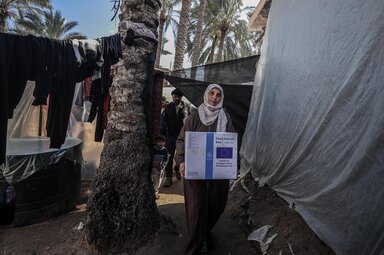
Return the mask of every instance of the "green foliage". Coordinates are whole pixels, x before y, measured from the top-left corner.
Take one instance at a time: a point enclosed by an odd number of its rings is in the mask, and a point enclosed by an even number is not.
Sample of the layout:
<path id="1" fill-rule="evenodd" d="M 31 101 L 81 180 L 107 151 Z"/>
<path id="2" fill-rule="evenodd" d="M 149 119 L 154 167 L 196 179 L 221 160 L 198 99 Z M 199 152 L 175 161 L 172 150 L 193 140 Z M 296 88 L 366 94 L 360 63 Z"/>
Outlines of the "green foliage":
<path id="1" fill-rule="evenodd" d="M 0 0 L 0 31 L 4 31 L 8 30 L 13 26 L 16 19 L 20 18 L 24 13 L 29 12 L 34 12 L 38 13 L 41 12 L 41 8 L 51 8 L 50 0 L 11 0 L 13 1 L 7 0 Z"/>
<path id="2" fill-rule="evenodd" d="M 161 54 L 164 55 L 171 55 L 172 53 L 172 52 L 165 50 L 165 44 L 170 41 L 168 39 L 164 37 L 163 40 L 161 51 Z"/>
<path id="3" fill-rule="evenodd" d="M 208 1 L 205 11 L 204 23 L 201 45 L 201 51 L 198 64 L 204 64 L 208 62 L 212 47 L 214 47 L 215 56 L 217 54 L 220 38 L 224 36 L 223 61 L 250 56 L 256 54 L 255 42 L 257 38 L 256 34 L 252 32 L 248 32 L 247 28 L 248 20 L 243 19 L 242 16 L 246 16 L 245 14 L 251 13 L 254 9 L 254 7 L 247 7 L 243 8 L 242 0 L 218 0 L 214 1 Z M 191 22 L 188 30 L 187 51 L 189 58 L 192 58 L 193 42 L 198 11 L 198 6 L 196 6 L 192 9 Z"/>
<path id="4" fill-rule="evenodd" d="M 55 12 L 51 9 L 43 11 L 43 13 L 30 12 L 26 13 L 24 17 L 21 17 L 16 20 L 16 26 L 13 30 L 14 32 L 22 34 L 32 34 L 38 36 L 42 36 L 55 39 L 83 39 L 87 37 L 77 32 L 70 32 L 74 27 L 79 24 L 75 21 L 71 21 L 67 22 L 65 18 L 62 16 L 60 11 L 55 11 Z"/>
<path id="5" fill-rule="evenodd" d="M 180 11 L 174 9 L 177 7 L 181 5 L 182 0 L 161 0 L 161 4 L 162 4 L 160 12 L 160 19 L 164 18 L 164 34 L 169 30 L 167 29 L 171 28 L 174 36 L 174 43 L 176 44 L 177 31 L 178 25 L 178 20 L 180 15 Z"/>

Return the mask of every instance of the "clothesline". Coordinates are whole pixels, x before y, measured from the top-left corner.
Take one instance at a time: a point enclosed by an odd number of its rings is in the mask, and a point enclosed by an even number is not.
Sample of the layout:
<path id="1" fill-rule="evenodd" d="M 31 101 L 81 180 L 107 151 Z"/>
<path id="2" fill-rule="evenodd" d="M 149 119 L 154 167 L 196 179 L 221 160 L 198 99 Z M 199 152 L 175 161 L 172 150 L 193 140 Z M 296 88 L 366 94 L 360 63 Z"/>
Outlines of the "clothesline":
<path id="1" fill-rule="evenodd" d="M 100 134 L 95 138 L 101 141 L 103 132 L 103 120 L 102 116 L 106 114 L 105 109 L 109 107 L 104 103 L 109 96 L 109 88 L 112 82 L 110 71 L 111 65 L 116 64 L 122 56 L 121 41 L 119 34 L 97 39 L 79 40 L 59 40 L 29 35 L 25 36 L 13 34 L 0 33 L 0 81 L 1 87 L 0 105 L 2 109 L 0 116 L 0 163 L 5 162 L 7 120 L 13 116 L 13 111 L 19 102 L 28 80 L 36 82 L 34 93 L 33 105 L 46 105 L 49 94 L 47 125 L 47 134 L 50 138 L 50 148 L 59 148 L 64 143 L 76 84 L 92 76 L 92 87 L 90 97 L 93 113 L 100 115 L 97 119 L 97 130 Z"/>

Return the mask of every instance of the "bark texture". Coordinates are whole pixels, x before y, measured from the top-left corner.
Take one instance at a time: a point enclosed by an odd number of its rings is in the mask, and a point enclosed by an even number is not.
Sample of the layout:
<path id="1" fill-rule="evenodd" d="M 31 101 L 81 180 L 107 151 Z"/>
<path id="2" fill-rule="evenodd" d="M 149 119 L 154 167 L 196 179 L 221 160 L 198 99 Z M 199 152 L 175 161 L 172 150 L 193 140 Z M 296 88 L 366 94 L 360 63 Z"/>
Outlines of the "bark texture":
<path id="1" fill-rule="evenodd" d="M 159 225 L 160 217 L 156 206 L 154 190 L 150 179 L 151 163 L 151 157 L 147 131 L 146 116 L 144 112 L 144 104 L 141 98 L 147 82 L 149 69 L 153 68 L 154 62 L 150 60 L 150 56 L 155 53 L 157 45 L 154 41 L 157 26 L 159 2 L 155 1 L 141 0 L 122 0 L 119 28 L 120 33 L 123 39 L 127 36 L 127 30 L 133 31 L 134 37 L 129 46 L 122 43 L 123 49 L 123 59 L 117 65 L 114 81 L 111 88 L 111 110 L 109 114 L 108 127 L 104 136 L 104 148 L 101 156 L 100 165 L 92 184 L 92 191 L 88 203 L 88 209 L 89 213 L 86 228 L 87 241 L 103 254 L 110 254 L 123 253 L 132 254 L 141 246 L 152 237 Z"/>
<path id="2" fill-rule="evenodd" d="M 224 42 L 226 34 L 227 31 L 225 30 L 221 30 L 220 37 L 220 39 L 218 49 L 217 61 L 215 62 L 221 62 L 222 60 L 223 51 L 224 47 Z"/>
<path id="3" fill-rule="evenodd" d="M 209 64 L 213 63 L 214 59 L 215 48 L 216 48 L 217 37 L 215 34 L 214 40 L 213 38 L 210 54 L 208 60 L 208 64 Z"/>
<path id="4" fill-rule="evenodd" d="M 177 35 L 177 39 L 176 43 L 175 54 L 173 70 L 177 70 L 183 68 L 184 57 L 186 44 L 187 31 L 189 23 L 189 19 L 191 7 L 191 0 L 183 0 L 182 3 L 180 18 Z"/>
<path id="5" fill-rule="evenodd" d="M 201 46 L 202 30 L 204 22 L 205 9 L 206 5 L 206 0 L 200 0 L 200 2 L 198 14 L 198 19 L 196 27 L 196 31 L 194 41 L 193 51 L 192 60 L 192 67 L 197 66 L 198 64 L 199 59 L 201 51 Z"/>
<path id="6" fill-rule="evenodd" d="M 155 67 L 158 68 L 159 68 L 160 64 L 161 52 L 163 45 L 163 39 L 164 25 L 167 19 L 167 16 L 166 16 L 164 11 L 163 10 L 160 12 L 160 16 L 159 20 L 160 24 L 159 23 L 158 41 L 158 45 L 157 49 Z"/>

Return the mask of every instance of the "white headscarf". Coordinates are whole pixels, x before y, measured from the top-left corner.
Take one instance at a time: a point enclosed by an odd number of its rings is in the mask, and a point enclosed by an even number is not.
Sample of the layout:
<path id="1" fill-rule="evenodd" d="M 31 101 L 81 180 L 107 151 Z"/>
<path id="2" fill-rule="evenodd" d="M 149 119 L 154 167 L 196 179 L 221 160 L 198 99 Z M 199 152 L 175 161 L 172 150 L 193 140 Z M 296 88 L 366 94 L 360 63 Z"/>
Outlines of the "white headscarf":
<path id="1" fill-rule="evenodd" d="M 225 132 L 226 130 L 226 126 L 228 122 L 227 116 L 222 108 L 224 98 L 224 94 L 223 90 L 221 86 L 217 84 L 210 84 L 207 88 L 204 94 L 204 103 L 203 103 L 198 107 L 198 111 L 199 117 L 202 123 L 206 126 L 208 126 L 214 123 L 217 118 L 217 126 L 216 131 L 219 132 Z M 208 96 L 209 92 L 214 88 L 218 88 L 221 92 L 221 101 L 215 106 L 210 105 L 208 102 Z"/>

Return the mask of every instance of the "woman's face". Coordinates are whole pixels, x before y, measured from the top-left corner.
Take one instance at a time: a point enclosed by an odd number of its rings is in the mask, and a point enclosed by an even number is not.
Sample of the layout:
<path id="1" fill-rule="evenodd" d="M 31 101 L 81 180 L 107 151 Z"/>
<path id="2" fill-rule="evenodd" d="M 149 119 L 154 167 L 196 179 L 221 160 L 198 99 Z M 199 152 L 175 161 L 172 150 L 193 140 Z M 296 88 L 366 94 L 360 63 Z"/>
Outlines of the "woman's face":
<path id="1" fill-rule="evenodd" d="M 216 106 L 221 100 L 222 94 L 221 96 L 221 91 L 217 88 L 213 88 L 213 89 L 209 91 L 208 96 L 208 104 L 214 106 Z"/>

